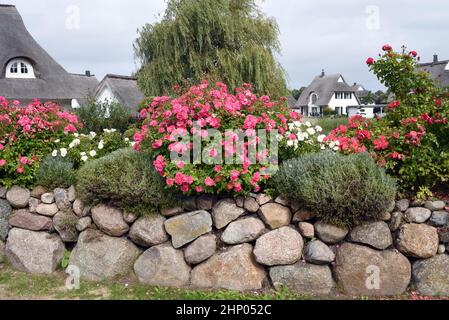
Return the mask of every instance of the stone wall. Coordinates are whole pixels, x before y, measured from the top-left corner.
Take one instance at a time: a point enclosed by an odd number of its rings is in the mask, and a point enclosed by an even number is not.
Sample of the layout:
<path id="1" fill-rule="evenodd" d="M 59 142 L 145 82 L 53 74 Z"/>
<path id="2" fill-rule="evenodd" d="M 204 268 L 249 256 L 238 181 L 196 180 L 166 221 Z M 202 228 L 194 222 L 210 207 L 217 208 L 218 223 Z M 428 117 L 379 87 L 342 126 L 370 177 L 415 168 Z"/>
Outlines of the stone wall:
<path id="1" fill-rule="evenodd" d="M 310 212 L 293 203 L 280 198 L 274 200 L 263 194 L 234 199 L 202 196 L 185 201 L 182 208 L 173 208 L 158 215 L 139 218 L 132 214 L 106 205 L 87 207 L 78 199 L 74 188 L 60 189 L 48 192 L 42 188 L 30 190 L 14 187 L 8 190 L 0 187 L 0 263 L 6 259 L 14 268 L 31 273 L 50 274 L 59 268 L 65 249 L 71 250 L 70 264 L 79 268 L 82 278 L 95 281 L 119 278 L 134 273 L 139 282 L 149 285 L 240 290 L 258 290 L 271 287 L 278 288 L 285 286 L 305 295 L 327 296 L 342 291 L 349 295 L 399 295 L 411 288 L 424 295 L 449 295 L 449 255 L 445 254 L 449 244 L 449 215 L 444 201 L 430 201 L 423 203 L 411 203 L 407 200 L 401 200 L 393 204 L 382 221 L 369 223 L 349 230 L 317 221 Z"/>

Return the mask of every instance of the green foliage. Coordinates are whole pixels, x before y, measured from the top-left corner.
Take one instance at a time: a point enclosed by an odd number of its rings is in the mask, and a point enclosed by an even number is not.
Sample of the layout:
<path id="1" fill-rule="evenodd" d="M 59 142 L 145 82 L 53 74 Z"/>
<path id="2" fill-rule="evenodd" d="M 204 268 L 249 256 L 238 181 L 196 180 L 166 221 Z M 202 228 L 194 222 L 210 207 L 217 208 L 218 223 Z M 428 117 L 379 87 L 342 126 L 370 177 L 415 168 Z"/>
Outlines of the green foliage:
<path id="1" fill-rule="evenodd" d="M 42 161 L 36 174 L 36 185 L 42 186 L 49 190 L 52 190 L 56 188 L 67 188 L 75 184 L 76 180 L 76 172 L 74 168 L 74 164 L 70 160 L 59 157 L 52 157 L 50 156 Z"/>
<path id="2" fill-rule="evenodd" d="M 295 89 L 291 90 L 291 95 L 295 98 L 293 99 L 298 100 L 302 93 L 305 89 L 305 87 L 301 87 L 300 89 Z"/>
<path id="3" fill-rule="evenodd" d="M 61 261 L 61 265 L 62 269 L 66 269 L 69 265 L 69 264 L 71 253 L 72 252 L 66 249 L 64 252 L 63 259 Z"/>
<path id="4" fill-rule="evenodd" d="M 323 152 L 315 154 L 309 154 L 301 158 L 290 160 L 282 164 L 279 171 L 273 178 L 272 183 L 277 192 L 287 198 L 299 201 L 314 212 L 318 218 L 333 224 L 351 226 L 367 221 L 379 219 L 395 198 L 396 192 L 396 185 L 394 180 L 386 174 L 384 170 L 377 166 L 372 158 L 365 154 L 358 154 L 347 156 L 330 152 Z"/>
<path id="5" fill-rule="evenodd" d="M 324 116 L 328 117 L 336 115 L 336 111 L 331 109 L 328 105 L 327 107 L 324 108 L 323 113 Z"/>
<path id="6" fill-rule="evenodd" d="M 253 84 L 256 93 L 278 97 L 287 93 L 284 71 L 275 59 L 275 54 L 280 51 L 278 38 L 279 30 L 275 21 L 266 17 L 259 9 L 253 0 L 169 0 L 163 19 L 159 23 L 145 25 L 139 32 L 139 37 L 134 45 L 136 54 L 143 66 L 138 73 L 138 82 L 145 95 L 150 96 L 169 95 L 173 93 L 173 84 L 183 85 L 185 80 L 190 84 L 198 83 L 202 80 L 219 81 L 228 85 L 231 91 L 245 83 Z"/>
<path id="7" fill-rule="evenodd" d="M 114 205 L 133 213 L 141 215 L 155 213 L 161 208 L 166 207 L 172 207 L 177 205 L 177 200 L 171 193 L 164 189 L 165 185 L 160 176 L 153 170 L 153 166 L 150 159 L 143 154 L 136 152 L 130 148 L 118 150 L 102 158 L 88 162 L 78 172 L 77 185 L 76 189 L 79 196 L 86 204 L 94 204 L 102 202 Z"/>
<path id="8" fill-rule="evenodd" d="M 127 130 L 130 125 L 136 123 L 136 119 L 130 112 L 129 108 L 118 103 L 99 103 L 93 98 L 89 98 L 85 104 L 80 108 L 76 110 L 76 113 L 80 122 L 82 122 L 83 128 L 79 131 L 82 133 L 97 132 L 101 132 L 105 129 L 109 129 L 113 128 L 123 132 Z"/>
<path id="9" fill-rule="evenodd" d="M 347 125 L 348 123 L 348 118 L 346 117 L 325 117 L 319 119 L 315 121 L 315 124 L 323 128 L 323 133 L 328 134 L 333 130 L 339 126 L 342 125 Z"/>

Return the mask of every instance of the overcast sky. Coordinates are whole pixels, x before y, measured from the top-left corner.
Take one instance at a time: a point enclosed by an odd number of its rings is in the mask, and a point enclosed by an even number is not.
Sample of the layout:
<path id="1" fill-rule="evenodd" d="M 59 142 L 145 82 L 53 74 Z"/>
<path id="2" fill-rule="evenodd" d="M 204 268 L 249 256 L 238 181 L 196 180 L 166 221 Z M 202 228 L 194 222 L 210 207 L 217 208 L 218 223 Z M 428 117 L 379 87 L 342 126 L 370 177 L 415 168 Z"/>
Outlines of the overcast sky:
<path id="1" fill-rule="evenodd" d="M 308 85 L 315 76 L 324 68 L 327 73 L 342 73 L 348 83 L 359 82 L 371 90 L 383 88 L 369 72 L 364 62 L 368 56 L 375 56 L 381 46 L 386 42 L 397 48 L 404 44 L 411 49 L 418 51 L 424 61 L 430 61 L 434 53 L 438 53 L 441 59 L 449 59 L 449 1 L 439 0 L 374 0 L 370 1 L 358 0 L 266 0 L 259 2 L 263 10 L 268 16 L 276 18 L 280 28 L 280 39 L 282 47 L 282 55 L 278 58 L 288 74 L 289 88 L 297 88 Z M 81 73 L 90 69 L 100 80 L 107 73 L 130 75 L 136 68 L 132 45 L 137 35 L 136 30 L 146 23 L 151 23 L 158 20 L 165 7 L 165 0 L 10 0 L 9 3 L 15 4 L 21 13 L 27 27 L 36 40 L 60 63 L 70 72 Z M 4 4 L 8 0 L 0 0 Z"/>

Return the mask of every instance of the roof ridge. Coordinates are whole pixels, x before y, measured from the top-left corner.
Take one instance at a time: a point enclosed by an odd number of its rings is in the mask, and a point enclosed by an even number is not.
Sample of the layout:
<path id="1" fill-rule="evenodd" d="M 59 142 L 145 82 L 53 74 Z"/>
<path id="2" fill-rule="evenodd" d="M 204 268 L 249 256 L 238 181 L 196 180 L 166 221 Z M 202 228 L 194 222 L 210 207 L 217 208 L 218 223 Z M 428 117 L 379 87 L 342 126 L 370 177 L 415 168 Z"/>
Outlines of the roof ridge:
<path id="1" fill-rule="evenodd" d="M 115 74 L 107 74 L 106 73 L 105 78 L 111 78 L 127 80 L 137 80 L 137 78 L 132 76 L 121 75 Z"/>
<path id="2" fill-rule="evenodd" d="M 0 7 L 14 7 L 14 8 L 17 6 L 10 4 L 0 4 Z"/>

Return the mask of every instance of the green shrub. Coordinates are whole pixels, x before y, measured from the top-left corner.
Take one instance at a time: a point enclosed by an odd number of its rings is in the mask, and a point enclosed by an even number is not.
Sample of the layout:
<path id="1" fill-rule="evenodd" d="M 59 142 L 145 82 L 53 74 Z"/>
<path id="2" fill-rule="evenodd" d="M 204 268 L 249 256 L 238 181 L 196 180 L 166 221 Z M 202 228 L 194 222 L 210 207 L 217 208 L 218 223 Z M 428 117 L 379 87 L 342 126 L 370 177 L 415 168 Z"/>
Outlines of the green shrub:
<path id="1" fill-rule="evenodd" d="M 52 190 L 56 188 L 67 188 L 75 184 L 76 180 L 76 172 L 73 163 L 69 160 L 65 159 L 61 157 L 52 157 L 48 157 L 41 163 L 36 175 L 36 184 L 44 187 L 49 190 Z"/>
<path id="2" fill-rule="evenodd" d="M 75 111 L 79 119 L 83 124 L 82 133 L 97 132 L 97 133 L 101 132 L 105 129 L 116 129 L 122 132 L 126 131 L 130 125 L 136 123 L 136 117 L 133 116 L 127 107 L 117 103 L 100 103 L 90 97 L 85 104 L 80 108 Z"/>
<path id="3" fill-rule="evenodd" d="M 102 158 L 88 162 L 78 171 L 77 182 L 77 192 L 80 198 L 87 204 L 108 203 L 116 206 L 136 214 L 142 215 L 156 213 L 160 208 L 177 206 L 178 202 L 174 195 L 164 189 L 165 185 L 162 179 L 154 170 L 151 160 L 143 154 L 136 152 L 130 148 L 118 150 Z"/>
<path id="4" fill-rule="evenodd" d="M 383 169 L 377 166 L 372 158 L 365 154 L 357 154 L 346 156 L 329 152 L 323 152 L 315 154 L 309 154 L 301 158 L 291 160 L 284 162 L 272 180 L 273 186 L 278 193 L 290 199 L 298 201 L 315 213 L 317 217 L 329 223 L 351 227 L 366 221 L 378 220 L 385 212 L 395 198 L 396 192 L 396 183 L 394 179 L 387 175 Z"/>

